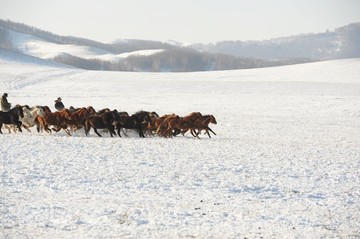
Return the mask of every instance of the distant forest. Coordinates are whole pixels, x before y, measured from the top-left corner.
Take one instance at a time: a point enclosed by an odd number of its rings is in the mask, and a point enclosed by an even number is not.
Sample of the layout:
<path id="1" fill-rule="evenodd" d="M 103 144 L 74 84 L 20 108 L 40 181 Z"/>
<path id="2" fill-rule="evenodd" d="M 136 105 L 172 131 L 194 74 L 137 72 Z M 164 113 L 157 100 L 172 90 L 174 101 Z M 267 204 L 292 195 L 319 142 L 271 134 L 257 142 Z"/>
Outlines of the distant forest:
<path id="1" fill-rule="evenodd" d="M 0 48 L 15 51 L 19 51 L 13 44 L 9 36 L 9 30 L 25 34 L 29 34 L 47 41 L 59 44 L 72 44 L 97 48 L 113 54 L 118 54 L 142 50 L 151 50 L 162 49 L 162 51 L 152 55 L 133 55 L 115 62 L 97 59 L 85 59 L 68 54 L 63 54 L 53 57 L 53 61 L 84 69 L 93 70 L 122 71 L 178 72 L 225 70 L 257 68 L 301 63 L 322 60 L 355 57 L 360 57 L 360 24 L 353 24 L 337 29 L 333 32 L 328 32 L 317 34 L 308 34 L 259 42 L 250 41 L 246 42 L 236 41 L 228 41 L 211 44 L 195 44 L 187 47 L 156 41 L 126 39 L 107 44 L 87 39 L 70 36 L 61 36 L 20 23 L 0 19 Z"/>

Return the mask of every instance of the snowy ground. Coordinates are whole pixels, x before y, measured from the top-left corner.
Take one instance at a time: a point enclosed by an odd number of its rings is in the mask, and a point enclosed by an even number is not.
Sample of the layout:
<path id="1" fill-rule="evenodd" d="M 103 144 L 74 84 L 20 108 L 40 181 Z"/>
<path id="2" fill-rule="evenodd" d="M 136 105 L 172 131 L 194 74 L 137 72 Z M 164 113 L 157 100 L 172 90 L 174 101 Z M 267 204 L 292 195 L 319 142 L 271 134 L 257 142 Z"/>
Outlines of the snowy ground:
<path id="1" fill-rule="evenodd" d="M 149 137 L 142 139 L 133 134 L 129 137 L 111 138 L 107 135 L 100 139 L 93 133 L 86 138 L 81 131 L 70 137 L 62 133 L 55 134 L 37 133 L 9 134 L 6 130 L 0 137 L 1 180 L 0 184 L 1 238 L 360 238 L 360 58 L 263 69 L 197 73 L 138 73 L 86 71 L 61 67 L 0 52 L 0 90 L 8 93 L 10 103 L 49 105 L 53 109 L 54 100 L 60 95 L 67 106 L 93 106 L 97 109 L 108 107 L 133 113 L 139 109 L 183 115 L 196 111 L 215 116 L 219 124 L 209 126 L 218 134 L 211 139 L 202 135 L 200 141 L 190 136 L 170 138 Z"/>

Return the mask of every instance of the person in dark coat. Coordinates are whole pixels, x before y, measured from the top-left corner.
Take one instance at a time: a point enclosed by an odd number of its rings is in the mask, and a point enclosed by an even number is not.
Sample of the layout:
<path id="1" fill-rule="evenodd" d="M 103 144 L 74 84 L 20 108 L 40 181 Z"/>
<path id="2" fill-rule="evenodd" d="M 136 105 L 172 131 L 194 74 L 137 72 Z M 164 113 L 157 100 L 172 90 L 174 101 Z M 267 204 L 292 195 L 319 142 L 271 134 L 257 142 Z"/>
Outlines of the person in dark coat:
<path id="1" fill-rule="evenodd" d="M 63 102 L 62 104 L 62 100 L 61 97 L 58 97 L 56 101 L 55 99 L 55 108 L 57 111 L 61 111 L 65 108 Z"/>
<path id="2" fill-rule="evenodd" d="M 5 112 L 9 111 L 11 107 L 11 103 L 9 103 L 7 99 L 8 96 L 7 92 L 6 94 L 5 92 L 1 98 L 1 109 L 4 113 Z"/>

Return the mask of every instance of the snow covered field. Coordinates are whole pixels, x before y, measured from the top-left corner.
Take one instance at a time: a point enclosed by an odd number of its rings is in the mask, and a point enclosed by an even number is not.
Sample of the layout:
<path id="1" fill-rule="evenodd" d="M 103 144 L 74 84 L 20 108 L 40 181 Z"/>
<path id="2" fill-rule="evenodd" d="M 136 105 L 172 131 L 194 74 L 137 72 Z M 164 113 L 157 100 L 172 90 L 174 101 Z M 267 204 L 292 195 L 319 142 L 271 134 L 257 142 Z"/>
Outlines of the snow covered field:
<path id="1" fill-rule="evenodd" d="M 360 59 L 352 59 L 261 69 L 215 72 L 189 73 L 141 73 L 85 71 L 53 64 L 31 58 L 26 58 L 2 51 L 0 55 L 0 93 L 7 92 L 12 104 L 49 105 L 53 111 L 54 100 L 61 95 L 66 106 L 93 106 L 97 109 L 108 107 L 133 113 L 141 109 L 156 112 L 160 115 L 173 112 L 183 116 L 194 111 L 215 115 L 218 124 L 209 126 L 218 134 L 210 138 L 202 134 L 200 141 L 189 135 L 170 138 L 149 137 L 142 139 L 133 134 L 128 137 L 112 138 L 105 134 L 101 139 L 92 131 L 88 138 L 80 131 L 69 137 L 62 132 L 57 134 L 37 133 L 34 127 L 30 133 L 9 134 L 5 129 L 0 137 L 0 168 L 1 176 L 0 189 L 1 227 L 0 238 L 360 238 Z"/>

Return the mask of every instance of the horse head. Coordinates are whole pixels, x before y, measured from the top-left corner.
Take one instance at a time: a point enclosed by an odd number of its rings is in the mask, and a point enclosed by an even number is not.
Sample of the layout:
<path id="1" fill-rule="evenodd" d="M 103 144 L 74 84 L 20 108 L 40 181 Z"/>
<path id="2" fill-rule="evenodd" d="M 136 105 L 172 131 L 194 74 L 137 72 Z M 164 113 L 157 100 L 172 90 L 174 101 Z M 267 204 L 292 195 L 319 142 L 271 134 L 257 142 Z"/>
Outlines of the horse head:
<path id="1" fill-rule="evenodd" d="M 159 115 L 154 111 L 153 111 L 149 113 L 149 115 L 151 119 L 155 118 L 159 118 Z"/>
<path id="2" fill-rule="evenodd" d="M 23 112 L 24 117 L 29 118 L 32 116 L 31 113 L 31 111 L 26 107 L 25 106 L 21 107 L 21 108 Z"/>
<path id="3" fill-rule="evenodd" d="M 17 104 L 14 108 L 15 108 L 16 112 L 16 113 L 19 117 L 24 118 L 24 114 L 23 110 L 21 106 Z"/>
<path id="4" fill-rule="evenodd" d="M 212 115 L 210 115 L 211 121 L 210 119 L 210 123 L 217 124 L 217 122 L 214 116 Z"/>
<path id="5" fill-rule="evenodd" d="M 149 113 L 147 112 L 145 112 L 143 118 L 143 122 L 146 123 L 151 122 L 151 118 Z"/>
<path id="6" fill-rule="evenodd" d="M 112 116 L 114 121 L 116 122 L 120 121 L 121 118 L 119 113 L 116 109 L 112 111 L 111 110 L 111 114 Z"/>
<path id="7" fill-rule="evenodd" d="M 37 106 L 36 109 L 36 113 L 40 116 L 44 117 L 46 114 L 42 107 Z"/>
<path id="8" fill-rule="evenodd" d="M 88 106 L 87 109 L 91 115 L 96 115 L 96 111 L 95 110 L 92 106 Z"/>

